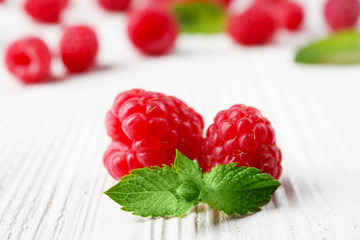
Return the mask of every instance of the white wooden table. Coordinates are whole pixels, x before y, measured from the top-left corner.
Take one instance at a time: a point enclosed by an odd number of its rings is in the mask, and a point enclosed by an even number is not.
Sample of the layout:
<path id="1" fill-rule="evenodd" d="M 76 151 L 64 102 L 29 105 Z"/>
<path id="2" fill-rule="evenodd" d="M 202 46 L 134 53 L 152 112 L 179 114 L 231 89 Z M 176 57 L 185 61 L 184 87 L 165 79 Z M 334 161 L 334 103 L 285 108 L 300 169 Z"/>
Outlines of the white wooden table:
<path id="1" fill-rule="evenodd" d="M 244 48 L 236 46 L 225 35 L 209 36 L 182 36 L 173 54 L 164 57 L 148 58 L 139 55 L 130 45 L 124 33 L 125 21 L 123 15 L 109 15 L 98 9 L 93 1 L 77 0 L 65 15 L 65 23 L 88 22 L 96 27 L 102 43 L 98 69 L 85 74 L 62 77 L 64 70 L 58 60 L 53 63 L 53 71 L 57 77 L 57 81 L 41 85 L 25 86 L 18 83 L 5 69 L 4 64 L 0 63 L 0 239 L 192 239 L 360 239 L 360 189 L 359 185 L 360 159 L 360 66 L 329 67 L 296 65 L 292 60 L 296 47 L 325 31 L 321 18 L 321 1 L 304 1 L 309 16 L 303 32 L 295 35 L 280 34 L 273 44 L 264 47 Z M 119 206 L 102 193 L 116 182 L 108 175 L 102 164 L 102 155 L 110 140 L 105 133 L 104 116 L 118 92 L 136 87 L 162 92 L 179 97 L 203 115 L 207 126 L 219 110 L 227 108 L 236 103 L 242 103 L 259 108 L 271 121 L 277 133 L 277 141 L 283 152 L 283 174 L 280 180 L 282 184 L 272 201 L 261 212 L 242 218 L 230 217 L 201 205 L 195 208 L 184 218 L 160 219 L 141 218 L 119 210 Z M 29 33 L 40 35 L 55 49 L 62 26 L 37 25 L 19 11 L 19 1 L 7 0 L 8 4 L 0 6 L 0 55 L 2 60 L 5 47 L 11 40 Z"/>

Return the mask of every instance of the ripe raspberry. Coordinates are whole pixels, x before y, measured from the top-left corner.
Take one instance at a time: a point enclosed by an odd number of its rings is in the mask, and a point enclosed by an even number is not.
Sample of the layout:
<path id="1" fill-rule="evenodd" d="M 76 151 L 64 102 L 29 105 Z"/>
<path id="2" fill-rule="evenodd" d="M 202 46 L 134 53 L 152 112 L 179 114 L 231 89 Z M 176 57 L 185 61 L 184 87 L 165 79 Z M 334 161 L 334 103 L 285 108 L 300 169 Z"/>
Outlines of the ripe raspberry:
<path id="1" fill-rule="evenodd" d="M 6 51 L 5 56 L 5 62 L 7 67 L 9 71 L 20 79 L 24 84 L 37 83 L 42 82 L 48 73 L 50 68 L 51 56 L 50 52 L 47 46 L 41 39 L 33 37 L 29 37 L 16 41 L 10 45 Z"/>
<path id="2" fill-rule="evenodd" d="M 94 62 L 97 54 L 98 48 L 98 42 L 96 34 L 92 28 L 85 26 L 76 26 L 68 27 L 65 31 L 62 37 L 60 44 L 60 51 L 63 62 L 67 68 L 71 72 L 80 72 L 84 71 L 91 66 Z"/>
<path id="3" fill-rule="evenodd" d="M 235 16 L 231 19 L 229 24 L 228 31 L 230 35 L 233 39 L 239 43 L 246 45 L 258 44 L 262 44 L 267 42 L 271 39 L 274 34 L 277 27 L 276 20 L 269 8 L 265 6 L 259 4 L 255 4 L 245 11 L 245 12 Z"/>
<path id="4" fill-rule="evenodd" d="M 214 123 L 210 125 L 207 131 L 206 137 L 203 141 L 201 151 L 198 157 L 198 162 L 205 173 L 218 164 L 227 164 L 233 162 L 238 162 L 240 166 L 248 166 L 255 167 L 277 179 L 280 177 L 282 171 L 281 160 L 282 158 L 280 149 L 276 145 L 274 131 L 269 121 L 261 115 L 260 111 L 255 108 L 242 105 L 233 105 L 230 109 L 219 112 L 215 118 Z"/>
<path id="5" fill-rule="evenodd" d="M 105 9 L 109 11 L 123 11 L 127 9 L 130 3 L 130 0 L 98 0 L 99 4 Z"/>
<path id="6" fill-rule="evenodd" d="M 338 30 L 348 28 L 355 27 L 356 24 L 359 17 L 360 11 L 360 5 L 359 0 L 329 0 L 325 5 L 324 12 L 326 21 L 333 30 Z"/>
<path id="7" fill-rule="evenodd" d="M 119 94 L 116 98 L 112 108 L 106 115 L 106 125 L 108 134 L 114 142 L 109 147 L 104 156 L 104 163 L 109 172 L 115 179 L 119 179 L 133 169 L 141 167 L 168 164 L 173 163 L 176 149 L 191 159 L 195 158 L 199 152 L 202 139 L 203 123 L 202 117 L 196 112 L 180 100 L 172 96 L 166 96 L 162 93 L 150 92 L 139 89 L 133 89 Z"/>
<path id="8" fill-rule="evenodd" d="M 277 21 L 277 25 L 282 28 L 284 28 L 288 30 L 294 31 L 299 29 L 303 21 L 304 16 L 304 12 L 301 6 L 297 3 L 292 1 L 286 0 L 257 0 L 256 4 L 260 4 L 265 6 L 270 9 L 270 10 Z"/>
<path id="9" fill-rule="evenodd" d="M 295 30 L 299 29 L 304 17 L 304 13 L 302 7 L 298 4 L 295 2 L 284 0 L 286 1 L 280 1 L 274 5 L 278 8 L 279 17 L 281 22 L 280 23 L 281 27 L 282 27 L 289 30 Z"/>
<path id="10" fill-rule="evenodd" d="M 167 53 L 173 46 L 178 35 L 178 27 L 176 22 L 172 15 L 163 8 L 161 7 L 150 6 L 142 10 L 136 11 L 131 14 L 130 19 L 128 26 L 128 34 L 130 39 L 134 46 L 138 48 L 142 53 L 149 55 L 159 55 Z"/>
<path id="11" fill-rule="evenodd" d="M 67 4 L 67 0 L 27 0 L 25 3 L 24 7 L 27 13 L 31 16 L 36 20 L 40 22 L 54 23 L 59 21 L 62 12 L 66 6 Z"/>

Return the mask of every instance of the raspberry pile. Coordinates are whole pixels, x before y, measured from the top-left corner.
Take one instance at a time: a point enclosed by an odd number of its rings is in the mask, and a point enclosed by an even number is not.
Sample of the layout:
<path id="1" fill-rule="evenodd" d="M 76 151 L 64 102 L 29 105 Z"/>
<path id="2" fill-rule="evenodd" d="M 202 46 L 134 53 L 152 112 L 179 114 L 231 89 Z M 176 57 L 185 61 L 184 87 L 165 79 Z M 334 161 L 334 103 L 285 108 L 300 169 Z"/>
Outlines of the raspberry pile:
<path id="1" fill-rule="evenodd" d="M 210 171 L 211 168 L 219 164 L 225 164 L 237 162 L 239 166 L 246 166 L 255 167 L 266 173 L 271 174 L 276 180 L 280 177 L 282 170 L 281 162 L 282 158 L 280 149 L 276 146 L 275 133 L 269 121 L 264 117 L 258 109 L 239 104 L 233 106 L 227 110 L 222 111 L 217 114 L 213 123 L 207 130 L 206 137 L 203 141 L 201 150 L 197 160 L 199 164 L 205 172 Z"/>
<path id="2" fill-rule="evenodd" d="M 199 164 L 205 173 L 218 164 L 225 164 L 236 162 L 241 166 L 248 166 L 255 167 L 277 179 L 281 176 L 282 169 L 281 162 L 282 157 L 280 149 L 276 146 L 275 133 L 269 121 L 255 108 L 239 104 L 218 113 L 213 124 L 209 126 L 205 138 L 202 137 L 203 125 L 202 117 L 180 100 L 171 96 L 166 96 L 162 93 L 150 92 L 140 89 L 133 89 L 121 93 L 117 96 L 111 109 L 107 112 L 105 121 L 108 135 L 112 138 L 112 142 L 105 153 L 103 160 L 105 166 L 112 177 L 118 179 L 127 174 L 133 169 L 165 164 L 169 165 L 173 163 L 176 149 L 191 159 L 197 158 Z"/>
<path id="3" fill-rule="evenodd" d="M 325 5 L 324 12 L 325 18 L 327 22 L 331 29 L 335 30 L 339 30 L 349 28 L 355 27 L 359 17 L 360 13 L 360 4 L 359 0 L 328 0 Z"/>
<path id="4" fill-rule="evenodd" d="M 134 11 L 131 15 L 130 18 L 127 31 L 128 31 L 128 35 L 133 45 L 143 53 L 147 55 L 159 55 L 167 53 L 173 46 L 178 35 L 178 27 L 176 21 L 173 17 L 165 8 L 153 5 L 151 5 L 143 9 Z"/>
<path id="5" fill-rule="evenodd" d="M 273 37 L 277 30 L 281 28 L 294 31 L 299 29 L 303 20 L 304 14 L 301 6 L 293 1 L 287 0 L 257 0 L 246 10 L 239 14 L 232 16 L 229 23 L 228 30 L 229 35 L 238 43 L 246 45 L 263 44 L 269 42 Z"/>
<path id="6" fill-rule="evenodd" d="M 178 98 L 171 96 L 166 96 L 161 93 L 147 91 L 140 89 L 133 89 L 121 93 L 117 96 L 112 107 L 108 112 L 106 116 L 106 123 L 107 131 L 113 142 L 109 147 L 104 156 L 104 163 L 109 172 L 115 179 L 119 179 L 133 169 L 141 167 L 148 167 L 156 165 L 160 166 L 164 164 L 170 165 L 174 161 L 175 153 L 175 149 L 177 149 L 189 158 L 193 159 L 199 154 L 200 144 L 202 140 L 203 124 L 202 117 Z"/>
<path id="7" fill-rule="evenodd" d="M 77 26 L 72 26 L 65 29 L 64 33 L 60 42 L 60 51 L 62 59 L 64 64 L 70 72 L 82 72 L 89 68 L 94 62 L 98 51 L 98 40 L 96 34 L 92 28 L 82 25 Z"/>
<path id="8" fill-rule="evenodd" d="M 42 82 L 49 72 L 50 65 L 51 59 L 51 55 L 49 50 L 47 46 L 41 39 L 34 37 L 29 37 L 13 42 L 7 49 L 5 55 L 5 62 L 6 66 L 10 72 L 16 76 L 21 81 L 26 84 L 37 83 Z"/>

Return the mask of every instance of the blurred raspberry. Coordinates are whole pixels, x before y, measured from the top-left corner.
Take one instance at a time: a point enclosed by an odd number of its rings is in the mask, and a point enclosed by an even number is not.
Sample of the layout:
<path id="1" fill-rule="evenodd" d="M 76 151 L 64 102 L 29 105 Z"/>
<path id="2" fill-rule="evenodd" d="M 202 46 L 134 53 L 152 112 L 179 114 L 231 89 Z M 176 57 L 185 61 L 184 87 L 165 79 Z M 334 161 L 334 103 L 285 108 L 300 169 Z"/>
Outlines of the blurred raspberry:
<path id="1" fill-rule="evenodd" d="M 92 28 L 82 25 L 77 26 L 73 26 L 66 28 L 62 37 L 60 44 L 60 51 L 63 62 L 67 68 L 71 72 L 80 72 L 84 71 L 90 67 L 94 63 L 98 50 L 98 40 L 96 34 Z"/>
<path id="2" fill-rule="evenodd" d="M 360 4 L 359 0 L 330 0 L 326 2 L 324 10 L 325 18 L 329 26 L 334 30 L 338 30 L 355 27 L 359 17 L 360 11 Z"/>
<path id="3" fill-rule="evenodd" d="M 275 133 L 269 121 L 262 115 L 258 109 L 238 104 L 231 107 L 230 109 L 219 112 L 215 118 L 214 123 L 210 125 L 207 131 L 206 137 L 203 141 L 198 161 L 204 172 L 210 171 L 211 168 L 219 164 L 225 164 L 237 162 L 239 166 L 246 166 L 255 167 L 277 179 L 280 177 L 282 169 L 281 162 L 282 157 L 280 149 L 276 146 Z"/>
<path id="4" fill-rule="evenodd" d="M 109 11 L 123 11 L 127 9 L 131 1 L 132 0 L 98 0 L 99 4 L 105 9 Z"/>
<path id="5" fill-rule="evenodd" d="M 267 9 L 268 7 L 277 21 L 279 27 L 284 28 L 288 30 L 294 31 L 299 29 L 303 21 L 304 17 L 304 12 L 302 6 L 297 3 L 293 1 L 285 0 L 257 0 L 256 4 L 266 5 Z"/>
<path id="6" fill-rule="evenodd" d="M 164 8 L 159 6 L 157 7 L 153 5 L 141 10 L 134 11 L 131 15 L 129 21 L 128 28 L 127 28 L 129 37 L 134 46 L 140 50 L 143 53 L 147 55 L 161 55 L 167 53 L 174 45 L 176 39 L 178 35 L 178 27 L 176 21 L 172 15 Z"/>
<path id="7" fill-rule="evenodd" d="M 27 13 L 36 20 L 40 22 L 53 23 L 59 22 L 60 17 L 62 12 L 66 6 L 67 4 L 67 0 L 26 0 L 24 7 Z"/>
<path id="8" fill-rule="evenodd" d="M 202 117 L 196 112 L 180 100 L 174 97 L 155 92 L 150 92 L 139 89 L 133 89 L 119 94 L 116 98 L 112 108 L 106 115 L 106 125 L 108 133 L 113 141 L 104 156 L 104 163 L 109 172 L 115 179 L 119 179 L 133 169 L 148 166 L 146 167 L 165 164 L 169 165 L 174 162 L 175 148 L 188 157 L 192 159 L 198 155 L 202 138 L 203 122 Z"/>
<path id="9" fill-rule="evenodd" d="M 237 42 L 245 45 L 262 44 L 266 43 L 271 39 L 275 32 L 277 28 L 277 23 L 272 11 L 269 7 L 259 4 L 255 4 L 241 14 L 236 15 L 231 18 L 228 28 L 228 32 L 231 37 Z"/>
<path id="10" fill-rule="evenodd" d="M 5 60 L 6 66 L 10 72 L 16 76 L 24 83 L 28 84 L 33 83 L 37 83 L 42 82 L 47 75 L 49 71 L 51 59 L 51 55 L 49 50 L 47 46 L 41 39 L 33 37 L 29 37 L 17 41 L 11 44 L 7 49 L 5 55 Z"/>
<path id="11" fill-rule="evenodd" d="M 276 5 L 278 6 L 281 20 L 281 26 L 289 30 L 295 30 L 299 29 L 304 17 L 304 12 L 301 6 L 295 2 L 284 0 L 286 1 L 281 1 Z"/>

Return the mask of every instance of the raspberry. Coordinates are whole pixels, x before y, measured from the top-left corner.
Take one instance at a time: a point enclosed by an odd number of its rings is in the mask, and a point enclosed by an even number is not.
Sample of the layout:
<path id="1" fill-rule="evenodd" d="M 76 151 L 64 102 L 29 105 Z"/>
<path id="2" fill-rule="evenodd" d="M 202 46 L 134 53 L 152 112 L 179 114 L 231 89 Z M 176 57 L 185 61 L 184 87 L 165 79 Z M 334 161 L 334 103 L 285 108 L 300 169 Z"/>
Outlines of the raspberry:
<path id="1" fill-rule="evenodd" d="M 258 44 L 262 44 L 267 42 L 271 39 L 274 34 L 277 27 L 276 20 L 268 7 L 259 4 L 255 4 L 252 6 L 243 13 L 235 16 L 231 19 L 229 24 L 228 31 L 231 37 L 237 42 L 246 45 Z"/>
<path id="2" fill-rule="evenodd" d="M 29 37 L 16 41 L 10 45 L 6 51 L 5 56 L 5 62 L 7 67 L 9 71 L 20 79 L 24 83 L 28 84 L 33 83 L 37 83 L 42 82 L 47 75 L 49 71 L 51 59 L 51 55 L 49 50 L 47 46 L 41 39 L 33 37 Z"/>
<path id="3" fill-rule="evenodd" d="M 285 28 L 289 30 L 295 30 L 299 29 L 304 17 L 304 13 L 302 7 L 298 4 L 294 2 L 290 1 L 282 1 L 278 3 L 278 6 L 281 14 L 281 18 L 282 20 L 281 25 Z"/>
<path id="4" fill-rule="evenodd" d="M 191 159 L 195 158 L 198 154 L 201 146 L 203 126 L 203 121 L 200 115 L 180 100 L 172 96 L 166 96 L 162 93 L 150 92 L 139 89 L 133 89 L 119 94 L 116 98 L 112 108 L 106 115 L 106 124 L 108 135 L 112 138 L 113 142 L 109 147 L 104 156 L 104 163 L 109 172 L 115 179 L 119 179 L 130 171 L 136 168 L 166 164 L 170 165 L 175 159 L 175 148 Z"/>
<path id="5" fill-rule="evenodd" d="M 55 23 L 59 21 L 61 13 L 66 6 L 67 4 L 67 0 L 27 0 L 25 3 L 24 7 L 27 13 L 31 16 L 36 20 L 40 22 Z"/>
<path id="6" fill-rule="evenodd" d="M 65 31 L 62 37 L 60 44 L 60 51 L 63 62 L 67 68 L 71 72 L 80 72 L 84 71 L 90 67 L 94 62 L 97 54 L 98 48 L 98 42 L 96 34 L 90 27 L 78 25 L 80 26 L 76 26 L 68 27 Z"/>
<path id="7" fill-rule="evenodd" d="M 326 21 L 330 27 L 334 30 L 338 30 L 348 28 L 355 27 L 356 24 L 359 17 L 360 11 L 360 5 L 359 0 L 329 0 L 325 5 L 324 12 Z"/>
<path id="8" fill-rule="evenodd" d="M 255 167 L 277 179 L 280 177 L 282 171 L 281 160 L 282 158 L 280 149 L 276 145 L 274 131 L 269 121 L 263 117 L 258 109 L 237 104 L 231 107 L 230 109 L 219 112 L 215 118 L 214 123 L 210 125 L 207 131 L 206 136 L 202 143 L 202 148 L 197 160 L 205 173 L 218 164 L 227 164 L 233 162 L 239 163 L 239 166 L 248 166 Z"/>
<path id="9" fill-rule="evenodd" d="M 123 11 L 127 9 L 130 3 L 130 0 L 98 0 L 99 4 L 105 9 L 109 11 Z"/>
<path id="10" fill-rule="evenodd" d="M 130 39 L 134 46 L 138 48 L 141 52 L 147 55 L 159 55 L 167 53 L 173 46 L 177 37 L 178 33 L 178 27 L 175 20 L 172 15 L 163 8 L 159 7 L 150 6 L 144 9 L 136 11 L 131 14 L 130 19 L 128 26 L 128 34 Z"/>
<path id="11" fill-rule="evenodd" d="M 304 13 L 302 7 L 297 3 L 292 1 L 286 0 L 257 0 L 257 4 L 263 4 L 267 6 L 273 13 L 273 14 L 278 22 L 278 26 L 289 30 L 295 30 L 299 29 L 304 17 Z"/>

